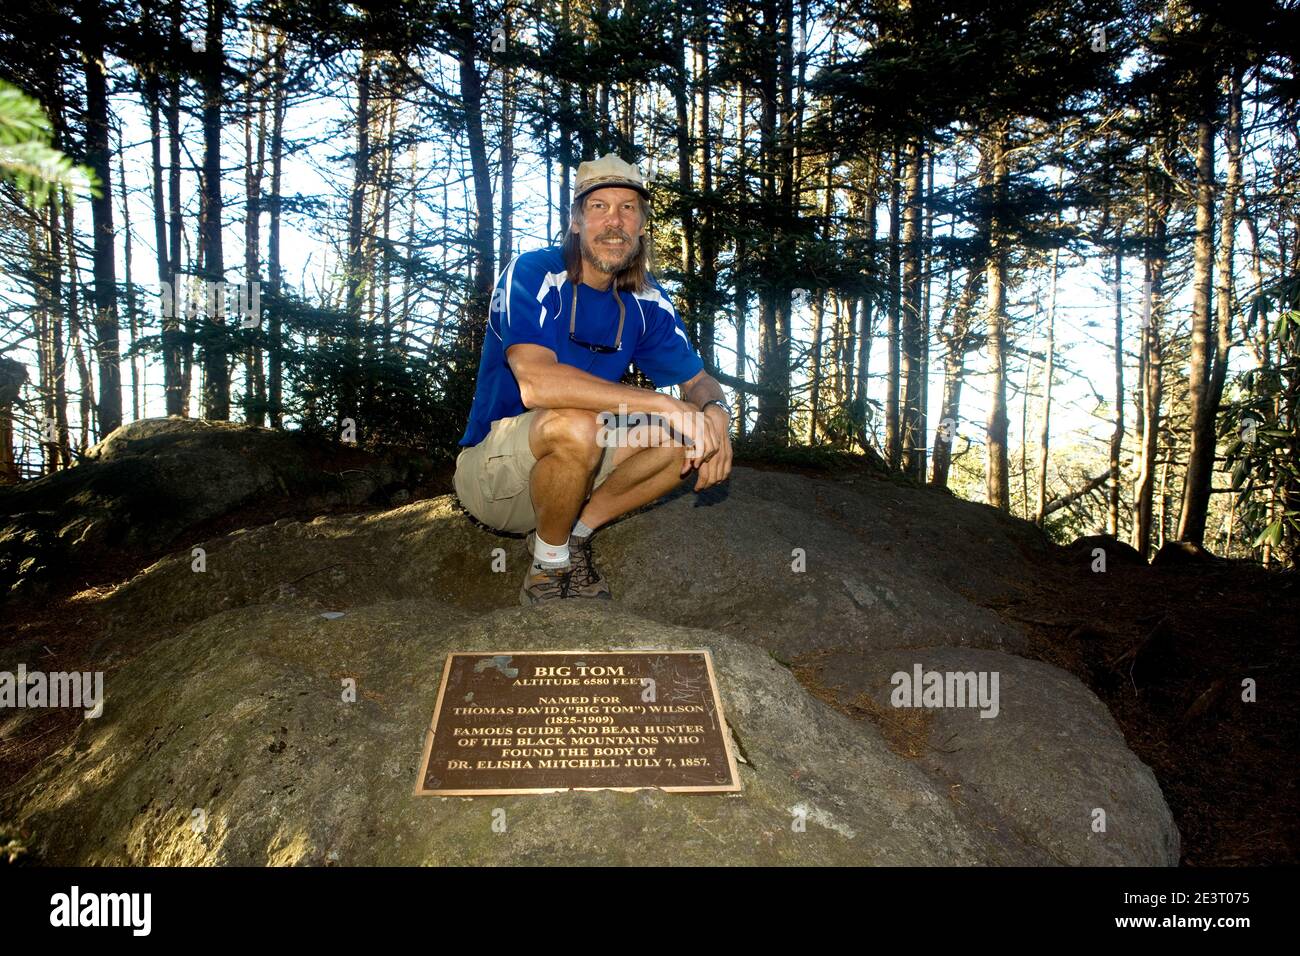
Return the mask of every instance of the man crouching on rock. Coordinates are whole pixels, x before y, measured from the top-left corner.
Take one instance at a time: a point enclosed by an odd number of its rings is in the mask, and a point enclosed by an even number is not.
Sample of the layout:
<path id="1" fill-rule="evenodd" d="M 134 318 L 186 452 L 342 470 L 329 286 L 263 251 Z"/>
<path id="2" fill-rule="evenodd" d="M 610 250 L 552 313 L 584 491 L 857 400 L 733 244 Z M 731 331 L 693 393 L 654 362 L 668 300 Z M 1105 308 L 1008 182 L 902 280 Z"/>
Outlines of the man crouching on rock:
<path id="1" fill-rule="evenodd" d="M 612 520 L 665 495 L 693 468 L 698 469 L 697 493 L 727 479 L 731 471 L 730 412 L 719 383 L 707 374 L 665 292 L 651 273 L 651 253 L 646 235 L 650 195 L 637 168 L 609 154 L 579 165 L 570 228 L 563 245 L 520 254 L 505 265 L 493 295 L 470 415 L 456 464 L 454 487 L 462 505 L 482 523 L 511 534 L 530 531 L 525 546 L 533 558 L 519 593 L 522 605 L 567 598 L 611 598 L 609 586 L 594 564 L 591 533 Z M 684 399 L 619 383 L 633 361 L 658 388 L 677 383 Z"/>

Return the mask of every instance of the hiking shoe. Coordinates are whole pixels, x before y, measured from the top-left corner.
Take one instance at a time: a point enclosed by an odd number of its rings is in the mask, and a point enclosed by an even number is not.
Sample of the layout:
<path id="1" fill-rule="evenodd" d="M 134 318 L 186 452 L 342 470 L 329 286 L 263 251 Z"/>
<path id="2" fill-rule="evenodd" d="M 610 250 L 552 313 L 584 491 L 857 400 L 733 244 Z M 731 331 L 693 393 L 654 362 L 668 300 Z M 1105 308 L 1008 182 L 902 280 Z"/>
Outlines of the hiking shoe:
<path id="1" fill-rule="evenodd" d="M 594 599 L 612 600 L 612 596 L 607 581 L 595 566 L 590 534 L 584 540 L 571 536 L 569 542 L 572 571 L 569 586 L 570 596 Z"/>
<path id="2" fill-rule="evenodd" d="M 571 597 L 569 587 L 572 570 L 572 564 L 563 568 L 549 569 L 538 566 L 534 561 L 530 561 L 529 569 L 526 574 L 520 590 L 520 604 L 524 606 Z"/>

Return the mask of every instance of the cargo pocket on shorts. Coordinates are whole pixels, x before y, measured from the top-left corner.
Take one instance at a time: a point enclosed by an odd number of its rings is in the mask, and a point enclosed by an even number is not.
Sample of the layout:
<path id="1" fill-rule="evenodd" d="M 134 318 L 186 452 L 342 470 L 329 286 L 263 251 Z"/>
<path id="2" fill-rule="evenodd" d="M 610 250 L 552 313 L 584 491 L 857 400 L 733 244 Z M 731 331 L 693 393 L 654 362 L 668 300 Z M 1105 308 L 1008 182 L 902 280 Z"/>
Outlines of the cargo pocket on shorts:
<path id="1" fill-rule="evenodd" d="M 527 478 L 519 474 L 515 462 L 515 455 L 494 455 L 487 458 L 480 480 L 480 489 L 485 500 L 492 501 L 513 498 L 525 489 L 528 483 Z"/>

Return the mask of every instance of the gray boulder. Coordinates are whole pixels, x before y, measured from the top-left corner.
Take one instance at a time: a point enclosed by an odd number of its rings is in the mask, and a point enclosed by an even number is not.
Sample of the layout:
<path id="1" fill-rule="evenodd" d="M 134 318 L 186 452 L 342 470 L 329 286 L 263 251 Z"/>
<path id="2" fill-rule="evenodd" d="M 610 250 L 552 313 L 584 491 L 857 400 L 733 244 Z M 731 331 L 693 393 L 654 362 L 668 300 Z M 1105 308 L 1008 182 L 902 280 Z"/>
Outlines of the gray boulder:
<path id="1" fill-rule="evenodd" d="M 429 599 L 369 604 L 328 620 L 319 611 L 290 605 L 250 606 L 215 614 L 151 648 L 108 676 L 104 716 L 82 723 L 70 745 L 2 798 L 0 812 L 26 840 L 34 858 L 52 864 L 652 864 L 941 864 L 1174 863 L 1178 844 L 1156 786 L 1113 732 L 1096 736 L 1090 745 L 1108 753 L 1096 764 L 1125 774 L 1125 789 L 1086 772 L 1063 776 L 1076 790 L 1063 801 L 1073 807 L 1122 798 L 1124 827 L 1099 840 L 1073 840 L 1063 833 L 1087 820 L 1047 820 L 1055 806 L 1035 792 L 1023 795 L 1029 812 L 995 792 L 977 805 L 954 796 L 949 779 L 894 753 L 873 723 L 853 719 L 807 693 L 789 670 L 755 645 L 711 631 L 685 629 L 647 620 L 617 604 L 578 602 L 477 614 Z M 741 763 L 741 793 L 721 795 L 591 792 L 471 798 L 416 797 L 412 794 L 444 656 L 450 650 L 520 647 L 547 649 L 709 648 L 714 656 L 723 703 Z M 1060 705 L 1089 716 L 1094 703 L 1076 691 Z M 356 680 L 357 702 L 344 702 L 344 678 Z M 493 829 L 496 810 L 504 810 L 505 833 Z"/>
<path id="2" fill-rule="evenodd" d="M 957 799 L 973 813 L 1040 848 L 1056 862 L 1068 865 L 1173 865 L 1180 859 L 1180 837 L 1153 772 L 1129 751 L 1119 728 L 1105 705 L 1075 677 L 1051 665 L 997 652 L 971 648 L 927 647 L 889 650 L 869 657 L 838 652 L 818 658 L 817 677 L 831 687 L 835 700 L 848 703 L 866 696 L 877 705 L 870 711 L 880 723 L 907 721 L 912 732 L 903 736 L 919 766 L 934 782 L 950 781 Z M 956 694 L 941 707 L 929 708 L 911 692 L 907 710 L 894 706 L 904 684 L 915 685 L 918 668 L 924 685 L 924 674 L 971 675 L 969 679 L 950 681 Z M 987 695 L 969 694 L 982 677 Z"/>
<path id="3" fill-rule="evenodd" d="M 656 621 L 717 631 L 757 643 L 787 660 L 812 651 L 850 646 L 869 652 L 889 647 L 945 644 L 1011 649 L 1023 647 L 1024 636 L 966 594 L 1003 595 L 1029 578 L 1048 547 L 1039 539 L 1018 540 L 1023 532 L 994 511 L 922 493 L 974 518 L 944 527 L 941 515 L 895 513 L 848 487 L 798 476 L 735 468 L 725 495 L 695 496 L 687 486 L 651 507 L 600 530 L 595 539 L 599 560 L 620 605 Z M 525 564 L 522 540 L 494 533 L 466 519 L 453 497 L 446 496 L 379 513 L 323 517 L 304 523 L 287 519 L 201 543 L 204 571 L 198 573 L 193 551 L 169 555 L 119 587 L 103 602 L 102 613 L 128 630 L 126 641 L 141 637 L 140 622 L 176 628 L 229 608 L 288 599 L 309 606 L 348 608 L 383 600 L 434 597 L 476 614 L 513 605 Z M 916 534 L 916 527 L 939 522 L 940 528 L 930 539 Z M 919 492 L 900 488 L 900 498 Z"/>
<path id="4" fill-rule="evenodd" d="M 49 583 L 77 569 L 123 556 L 153 555 L 173 544 L 179 536 L 247 506 L 259 508 L 278 502 L 281 508 L 310 514 L 343 505 L 354 506 L 409 479 L 409 466 L 309 436 L 232 423 L 178 418 L 136 420 L 119 428 L 88 450 L 85 460 L 73 468 L 0 491 L 0 597 L 41 594 Z"/>
<path id="5" fill-rule="evenodd" d="M 0 833 L 18 833 L 37 860 L 53 863 L 666 863 L 1177 864 L 1179 836 L 1153 774 L 1129 751 L 1104 706 L 1076 679 L 1055 667 L 1014 657 L 1025 636 L 987 608 L 1033 602 L 1035 582 L 1066 567 L 1039 530 L 985 507 L 884 481 L 819 479 L 739 467 L 724 486 L 696 496 L 688 487 L 598 532 L 596 550 L 616 600 L 519 609 L 516 595 L 525 564 L 522 542 L 470 522 L 451 495 L 376 512 L 280 520 L 187 544 L 106 593 L 84 595 L 77 612 L 100 617 L 102 638 L 88 653 L 107 674 L 105 715 L 82 723 L 71 741 L 0 798 Z M 712 649 L 723 701 L 742 758 L 742 793 L 688 797 L 654 792 L 470 798 L 412 796 L 442 662 L 448 650 L 537 649 Z M 890 676 L 919 662 L 927 669 L 1000 674 L 999 714 L 990 720 L 962 707 L 899 709 L 890 701 Z M 147 461 L 146 448 L 120 436 L 99 454 Z M 13 669 L 25 653 L 14 644 L 0 651 L 0 668 Z M 357 703 L 341 699 L 346 677 L 357 680 Z M 506 810 L 507 833 L 491 829 L 496 808 Z"/>

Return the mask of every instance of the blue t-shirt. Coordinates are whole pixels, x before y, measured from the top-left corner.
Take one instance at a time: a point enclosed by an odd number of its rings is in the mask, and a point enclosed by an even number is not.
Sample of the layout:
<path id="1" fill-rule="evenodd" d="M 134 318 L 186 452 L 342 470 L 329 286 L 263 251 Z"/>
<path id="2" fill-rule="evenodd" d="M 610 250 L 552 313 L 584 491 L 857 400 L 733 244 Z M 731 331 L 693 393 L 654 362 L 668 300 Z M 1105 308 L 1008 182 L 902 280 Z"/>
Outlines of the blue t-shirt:
<path id="1" fill-rule="evenodd" d="M 659 283 L 650 276 L 648 290 L 639 293 L 603 291 L 579 282 L 575 337 L 585 342 L 614 346 L 620 314 L 615 295 L 621 296 L 626 310 L 620 350 L 616 353 L 598 353 L 568 340 L 574 286 L 568 281 L 561 246 L 519 254 L 505 267 L 493 294 L 472 406 L 461 446 L 477 445 L 487 434 L 495 420 L 525 413 L 519 387 L 504 353 L 514 344 L 529 343 L 552 349 L 560 363 L 574 366 L 608 381 L 619 382 L 633 362 L 660 388 L 688 381 L 703 369 L 703 363 L 690 342 L 684 325 Z"/>

